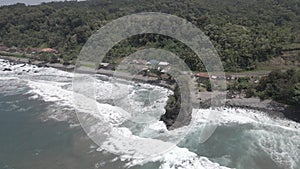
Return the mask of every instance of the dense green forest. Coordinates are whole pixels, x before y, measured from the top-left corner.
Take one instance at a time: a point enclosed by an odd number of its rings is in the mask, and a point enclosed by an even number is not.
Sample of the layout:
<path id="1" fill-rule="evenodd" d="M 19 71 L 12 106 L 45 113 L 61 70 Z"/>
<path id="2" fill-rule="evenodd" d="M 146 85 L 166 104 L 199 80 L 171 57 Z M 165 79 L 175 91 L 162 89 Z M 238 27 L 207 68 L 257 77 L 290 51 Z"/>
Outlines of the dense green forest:
<path id="1" fill-rule="evenodd" d="M 64 60 L 70 60 L 75 59 L 83 45 L 92 34 L 102 26 L 114 19 L 130 14 L 147 11 L 168 13 L 182 17 L 193 23 L 208 35 L 217 49 L 227 71 L 233 71 L 250 70 L 255 69 L 258 62 L 264 61 L 280 54 L 281 50 L 295 45 L 300 42 L 300 0 L 186 0 L 184 1 L 176 0 L 91 0 L 84 2 L 60 2 L 46 3 L 35 6 L 27 6 L 20 4 L 0 7 L 0 43 L 4 44 L 10 47 L 14 46 L 19 47 L 50 47 L 58 50 Z M 107 54 L 108 59 L 122 57 L 134 52 L 142 47 L 156 47 L 166 49 L 174 52 L 185 59 L 186 63 L 194 70 L 205 70 L 200 61 L 195 61 L 195 54 L 184 45 L 179 42 L 168 37 L 150 34 L 135 36 L 121 42 Z"/>
<path id="2" fill-rule="evenodd" d="M 290 69 L 285 72 L 279 71 L 279 70 L 271 72 L 268 76 L 261 79 L 257 87 L 256 86 L 257 94 L 261 99 L 266 99 L 270 98 L 279 102 L 292 105 L 299 105 L 300 103 L 300 71 L 297 71 L 293 69 Z"/>
<path id="3" fill-rule="evenodd" d="M 257 80 L 246 77 L 238 78 L 234 83 L 229 85 L 227 89 L 231 92 L 239 92 L 239 94 L 244 93 L 247 98 L 252 97 L 259 97 L 261 100 L 270 99 L 274 100 L 278 102 L 290 105 L 300 105 L 300 70 L 290 69 L 285 71 L 275 70 L 269 73 L 269 75 L 261 78 L 260 77 L 258 83 L 252 82 Z"/>

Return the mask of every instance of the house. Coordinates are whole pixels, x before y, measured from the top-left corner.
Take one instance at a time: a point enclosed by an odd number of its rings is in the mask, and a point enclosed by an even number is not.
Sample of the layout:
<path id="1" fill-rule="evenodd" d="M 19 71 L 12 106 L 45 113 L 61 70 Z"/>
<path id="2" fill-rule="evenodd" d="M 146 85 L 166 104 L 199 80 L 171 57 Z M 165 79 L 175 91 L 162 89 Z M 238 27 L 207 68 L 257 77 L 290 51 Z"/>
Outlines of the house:
<path id="1" fill-rule="evenodd" d="M 59 52 L 57 50 L 50 48 L 44 48 L 40 50 L 42 51 L 41 52 L 49 53 L 53 53 L 57 54 Z"/>
<path id="2" fill-rule="evenodd" d="M 167 62 L 159 62 L 159 64 L 157 65 L 164 67 L 169 66 L 169 63 Z"/>
<path id="3" fill-rule="evenodd" d="M 210 76 L 212 80 L 216 80 L 221 78 L 220 77 L 213 75 L 211 76 Z"/>
<path id="4" fill-rule="evenodd" d="M 197 80 L 197 81 L 202 82 L 206 80 L 209 80 L 210 77 L 208 73 L 204 73 L 200 72 L 200 73 L 195 74 L 195 76 Z"/>
<path id="5" fill-rule="evenodd" d="M 223 80 L 230 81 L 235 80 L 235 77 L 230 75 L 224 75 L 226 76 L 219 74 L 221 75 L 210 75 L 207 73 L 200 72 L 200 73 L 195 74 L 195 78 L 196 78 L 198 82 L 202 82 L 206 80 L 215 80 L 213 81 L 219 80 Z"/>
<path id="6" fill-rule="evenodd" d="M 153 59 L 149 61 L 145 64 L 150 65 L 158 65 L 160 62 L 154 59 Z"/>
<path id="7" fill-rule="evenodd" d="M 102 63 L 104 62 L 100 63 L 98 69 L 102 69 L 100 68 L 104 69 L 107 69 L 109 67 L 110 63 Z"/>
<path id="8" fill-rule="evenodd" d="M 166 73 L 170 71 L 171 69 L 171 67 L 167 66 L 168 67 L 164 67 L 161 71 L 162 73 Z"/>
<path id="9" fill-rule="evenodd" d="M 235 80 L 235 77 L 230 75 L 226 75 L 226 81 L 230 81 Z"/>
<path id="10" fill-rule="evenodd" d="M 0 51 L 7 51 L 9 48 L 5 45 L 1 45 L 0 47 Z"/>

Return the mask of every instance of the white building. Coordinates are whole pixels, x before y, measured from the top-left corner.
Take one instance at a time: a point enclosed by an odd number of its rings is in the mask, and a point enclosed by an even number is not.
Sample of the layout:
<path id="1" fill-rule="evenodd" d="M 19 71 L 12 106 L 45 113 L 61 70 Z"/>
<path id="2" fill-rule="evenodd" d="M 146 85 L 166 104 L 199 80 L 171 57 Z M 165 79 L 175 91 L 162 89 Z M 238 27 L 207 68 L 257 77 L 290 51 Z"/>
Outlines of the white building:
<path id="1" fill-rule="evenodd" d="M 170 64 L 167 62 L 159 62 L 159 64 L 157 65 L 162 66 L 168 66 Z"/>

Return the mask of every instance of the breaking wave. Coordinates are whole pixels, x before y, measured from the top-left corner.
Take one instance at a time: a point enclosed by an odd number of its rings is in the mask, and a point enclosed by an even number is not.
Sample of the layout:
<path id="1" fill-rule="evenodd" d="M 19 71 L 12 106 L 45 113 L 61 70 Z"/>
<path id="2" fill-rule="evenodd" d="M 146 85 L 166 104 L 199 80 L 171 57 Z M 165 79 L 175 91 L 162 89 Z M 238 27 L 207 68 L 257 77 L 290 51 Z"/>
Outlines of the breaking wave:
<path id="1" fill-rule="evenodd" d="M 126 167 L 145 164 L 149 162 L 161 162 L 160 169 L 184 168 L 189 169 L 214 169 L 237 168 L 245 169 L 250 168 L 263 169 L 264 165 L 273 168 L 295 169 L 300 167 L 300 124 L 288 120 L 271 117 L 266 113 L 250 110 L 227 108 L 217 110 L 201 109 L 193 111 L 193 118 L 190 125 L 169 132 L 163 123 L 159 121 L 160 115 L 164 113 L 164 107 L 168 97 L 172 92 L 164 88 L 143 84 L 116 84 L 121 88 L 129 88 L 126 93 L 111 94 L 113 84 L 104 76 L 93 76 L 97 87 L 95 98 L 73 92 L 72 83 L 73 74 L 51 68 L 40 68 L 32 65 L 22 64 L 13 64 L 4 60 L 0 60 L 0 70 L 6 70 L 0 72 L 0 82 L 5 85 L 4 81 L 18 81 L 18 83 L 25 83 L 29 88 L 27 94 L 31 95 L 31 99 L 42 99 L 47 102 L 51 102 L 58 107 L 77 111 L 90 120 L 88 134 L 95 135 L 104 135 L 109 132 L 102 145 L 96 150 L 105 151 L 118 155 L 122 161 L 127 161 Z M 76 114 L 72 111 L 54 111 L 47 117 L 60 121 L 72 121 L 72 126 L 76 126 L 79 122 L 75 120 Z M 215 125 L 219 126 L 216 131 L 207 142 L 200 144 L 199 138 L 202 130 L 206 125 Z M 211 121 L 208 117 L 211 112 L 220 114 L 218 119 Z M 117 107 L 111 100 L 115 97 L 120 98 Z M 80 99 L 74 104 L 74 95 Z M 92 107 L 89 103 L 95 103 L 98 107 Z M 83 85 L 83 90 L 88 89 Z M 147 96 L 147 104 L 144 103 Z"/>

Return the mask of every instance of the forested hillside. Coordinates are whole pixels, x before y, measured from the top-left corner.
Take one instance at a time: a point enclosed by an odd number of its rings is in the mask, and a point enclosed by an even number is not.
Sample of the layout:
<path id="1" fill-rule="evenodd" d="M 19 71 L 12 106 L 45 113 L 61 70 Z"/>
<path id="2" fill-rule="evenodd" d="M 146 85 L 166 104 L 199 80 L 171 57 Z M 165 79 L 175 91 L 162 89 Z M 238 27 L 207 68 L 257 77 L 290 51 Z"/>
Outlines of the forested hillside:
<path id="1" fill-rule="evenodd" d="M 193 23 L 200 28 L 211 38 L 221 57 L 227 71 L 251 70 L 256 68 L 257 62 L 263 61 L 280 54 L 282 49 L 297 45 L 300 41 L 300 0 L 187 0 L 183 1 L 179 0 L 91 0 L 86 2 L 63 2 L 47 3 L 36 6 L 26 6 L 23 4 L 18 4 L 10 6 L 5 6 L 0 8 L 0 43 L 4 44 L 10 47 L 14 46 L 19 47 L 50 47 L 58 50 L 64 60 L 71 60 L 76 58 L 82 46 L 90 36 L 98 29 L 110 21 L 125 15 L 147 11 L 168 13 L 182 17 Z M 169 50 L 184 58 L 193 70 L 202 70 L 204 69 L 200 61 L 194 59 L 194 53 L 178 41 L 163 36 L 147 34 L 145 35 L 135 36 L 129 39 L 123 41 L 115 48 L 108 53 L 108 58 L 115 58 L 125 56 L 137 50 L 141 47 L 157 47 Z"/>

